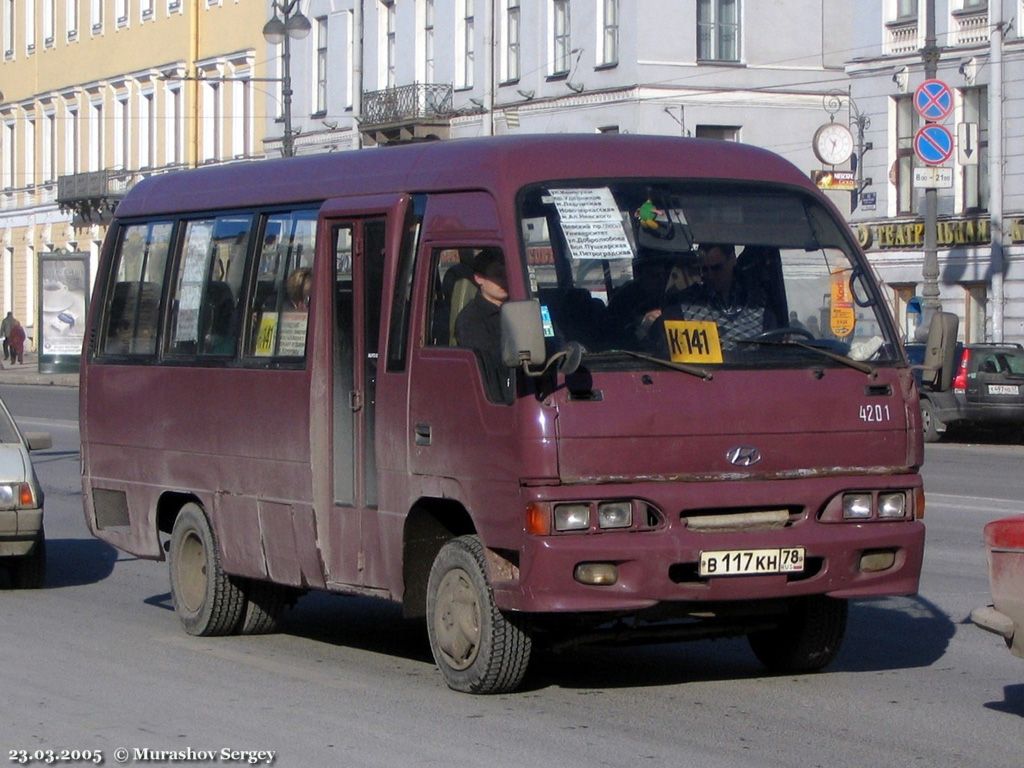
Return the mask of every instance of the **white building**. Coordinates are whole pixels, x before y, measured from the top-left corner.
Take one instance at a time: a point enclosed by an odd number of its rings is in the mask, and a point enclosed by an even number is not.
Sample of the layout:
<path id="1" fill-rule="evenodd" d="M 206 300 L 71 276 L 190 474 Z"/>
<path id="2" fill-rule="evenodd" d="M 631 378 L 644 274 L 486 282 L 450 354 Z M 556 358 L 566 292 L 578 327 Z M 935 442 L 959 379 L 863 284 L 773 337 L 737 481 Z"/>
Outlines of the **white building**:
<path id="1" fill-rule="evenodd" d="M 872 180 L 851 220 L 880 275 L 890 287 L 900 322 L 912 333 L 915 315 L 906 310 L 923 291 L 922 269 L 925 225 L 925 190 L 915 186 L 914 175 L 937 179 L 938 285 L 943 308 L 960 316 L 960 337 L 967 341 L 1000 340 L 1024 342 L 1024 276 L 1020 273 L 1024 251 L 1024 105 L 1017 95 L 1024 72 L 1024 41 L 1018 29 L 1024 6 L 1019 0 L 933 0 L 937 51 L 936 78 L 949 86 L 951 115 L 933 122 L 946 128 L 953 140 L 951 157 L 935 171 L 915 155 L 915 136 L 927 122 L 916 110 L 913 96 L 926 77 L 922 54 L 926 39 L 928 0 L 858 0 L 856 34 L 848 68 L 855 107 L 862 116 L 863 138 L 872 147 L 864 153 L 861 175 Z"/>
<path id="2" fill-rule="evenodd" d="M 825 0 L 657 2 L 650 0 L 311 0 L 300 7 L 313 23 L 309 37 L 291 42 L 292 108 L 297 153 L 342 150 L 402 139 L 441 138 L 524 132 L 623 132 L 714 137 L 756 144 L 774 150 L 808 171 L 822 167 L 810 150 L 815 129 L 830 118 L 822 102 L 829 91 L 847 92 L 848 78 L 843 68 L 849 54 L 855 5 L 845 0 Z M 849 211 L 848 192 L 835 199 Z"/>

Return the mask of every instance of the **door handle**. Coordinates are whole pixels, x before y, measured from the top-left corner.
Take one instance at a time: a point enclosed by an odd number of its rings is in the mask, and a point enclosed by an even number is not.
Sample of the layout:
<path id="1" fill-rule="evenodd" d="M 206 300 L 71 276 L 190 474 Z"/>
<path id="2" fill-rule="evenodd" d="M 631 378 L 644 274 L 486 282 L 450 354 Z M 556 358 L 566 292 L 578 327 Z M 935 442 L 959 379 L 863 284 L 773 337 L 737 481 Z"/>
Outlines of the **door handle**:
<path id="1" fill-rule="evenodd" d="M 427 446 L 431 445 L 431 425 L 424 423 L 417 423 L 414 428 L 415 444 L 419 446 Z"/>
<path id="2" fill-rule="evenodd" d="M 349 393 L 349 403 L 351 411 L 356 412 L 362 408 L 363 402 L 362 392 L 357 390 L 351 390 Z"/>

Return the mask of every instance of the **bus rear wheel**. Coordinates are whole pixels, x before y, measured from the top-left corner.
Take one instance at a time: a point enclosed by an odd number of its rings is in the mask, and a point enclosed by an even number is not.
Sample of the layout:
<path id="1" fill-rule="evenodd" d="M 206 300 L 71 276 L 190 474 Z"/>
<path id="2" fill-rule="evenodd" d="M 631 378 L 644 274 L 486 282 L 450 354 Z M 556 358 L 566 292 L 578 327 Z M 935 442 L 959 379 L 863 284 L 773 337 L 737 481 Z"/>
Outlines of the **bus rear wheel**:
<path id="1" fill-rule="evenodd" d="M 448 686 L 457 691 L 481 694 L 503 693 L 516 689 L 525 675 L 532 649 L 531 637 L 519 624 L 503 614 L 495 605 L 491 588 L 487 579 L 484 547 L 478 536 L 462 536 L 446 543 L 436 557 L 429 575 L 427 594 L 427 628 L 432 654 Z"/>
<path id="2" fill-rule="evenodd" d="M 199 636 L 215 636 L 232 634 L 237 631 L 242 620 L 246 602 L 245 595 L 239 585 L 223 571 L 213 532 L 203 510 L 196 504 L 190 503 L 183 506 L 173 525 L 169 554 L 169 564 L 172 599 L 177 614 L 187 632 Z"/>
<path id="3" fill-rule="evenodd" d="M 755 655 L 769 671 L 780 673 L 801 673 L 818 671 L 828 665 L 838 653 L 845 632 L 848 608 L 847 601 L 820 596 L 791 599 L 788 613 L 774 629 L 755 632 L 748 635 L 748 640 Z"/>

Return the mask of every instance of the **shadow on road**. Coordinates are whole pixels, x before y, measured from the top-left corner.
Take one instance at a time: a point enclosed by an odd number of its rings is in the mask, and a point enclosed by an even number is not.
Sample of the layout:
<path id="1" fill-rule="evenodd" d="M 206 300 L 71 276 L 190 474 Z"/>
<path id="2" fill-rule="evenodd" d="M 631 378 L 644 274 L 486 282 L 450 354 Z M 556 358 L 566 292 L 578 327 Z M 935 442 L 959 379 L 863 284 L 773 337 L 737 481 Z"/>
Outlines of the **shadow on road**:
<path id="1" fill-rule="evenodd" d="M 1024 718 L 1024 684 L 1016 684 L 1004 687 L 1004 700 L 1000 702 L 992 702 L 985 704 L 986 708 L 1019 716 Z"/>
<path id="2" fill-rule="evenodd" d="M 569 651 L 536 653 L 523 688 L 528 691 L 554 686 L 572 689 L 598 689 L 676 685 L 691 682 L 750 679 L 768 675 L 753 654 L 744 638 L 632 646 L 585 646 Z M 862 672 L 927 667 L 943 656 L 956 628 L 951 620 L 933 604 L 922 597 L 852 602 L 843 648 L 827 672 Z M 433 664 L 424 622 L 404 619 L 399 605 L 384 600 L 314 592 L 304 596 L 284 616 L 281 631 L 295 637 Z M 169 593 L 149 597 L 145 603 L 161 609 L 169 609 Z M 1024 708 L 1024 701 L 1008 698 L 1007 706 Z"/>
<path id="3" fill-rule="evenodd" d="M 97 540 L 79 539 L 57 539 L 46 537 L 46 557 L 47 565 L 44 589 L 53 589 L 86 585 L 100 582 L 110 575 L 118 556 L 117 551 L 105 543 Z M 6 569 L 0 568 L 0 586 L 10 586 Z"/>

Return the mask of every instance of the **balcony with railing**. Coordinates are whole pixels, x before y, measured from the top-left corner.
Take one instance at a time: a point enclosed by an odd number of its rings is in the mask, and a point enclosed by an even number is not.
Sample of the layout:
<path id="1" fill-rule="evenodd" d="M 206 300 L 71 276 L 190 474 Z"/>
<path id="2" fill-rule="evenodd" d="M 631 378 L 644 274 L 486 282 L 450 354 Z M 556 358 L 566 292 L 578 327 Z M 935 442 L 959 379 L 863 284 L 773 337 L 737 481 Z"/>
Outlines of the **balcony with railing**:
<path id="1" fill-rule="evenodd" d="M 367 145 L 448 137 L 451 119 L 456 113 L 453 104 L 453 87 L 449 84 L 435 84 L 413 83 L 413 84 L 364 93 L 362 99 L 362 114 L 359 119 L 361 132 Z"/>

